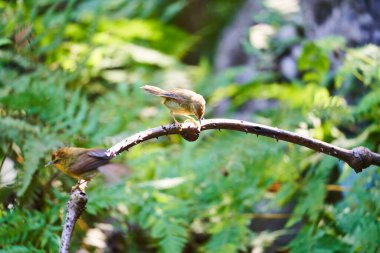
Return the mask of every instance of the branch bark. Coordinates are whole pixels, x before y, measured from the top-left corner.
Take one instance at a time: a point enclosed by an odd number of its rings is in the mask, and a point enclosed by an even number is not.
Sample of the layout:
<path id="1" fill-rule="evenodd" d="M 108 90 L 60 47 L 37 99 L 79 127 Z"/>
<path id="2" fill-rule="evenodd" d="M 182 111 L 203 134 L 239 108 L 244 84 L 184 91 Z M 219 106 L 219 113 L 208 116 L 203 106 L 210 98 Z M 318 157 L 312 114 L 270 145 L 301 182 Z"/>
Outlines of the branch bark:
<path id="1" fill-rule="evenodd" d="M 61 238 L 61 242 L 59 252 L 62 253 L 68 253 L 69 251 L 70 242 L 76 221 L 78 220 L 81 214 L 84 210 L 88 199 L 86 194 L 83 189 L 79 187 L 75 187 L 72 191 L 69 199 L 66 206 L 67 206 L 65 222 L 63 228 Z"/>
<path id="2" fill-rule="evenodd" d="M 281 140 L 300 145 L 325 154 L 335 157 L 345 162 L 358 173 L 371 165 L 380 166 L 380 155 L 371 151 L 364 147 L 357 147 L 351 150 L 339 147 L 325 142 L 288 131 L 268 126 L 240 120 L 226 119 L 210 119 L 206 120 L 203 120 L 199 129 L 193 123 L 184 123 L 181 125 L 175 124 L 171 124 L 145 130 L 129 137 L 123 140 L 107 150 L 107 155 L 113 157 L 124 151 L 129 149 L 138 144 L 145 141 L 162 136 L 175 134 L 179 134 L 188 141 L 193 141 L 197 140 L 201 131 L 216 129 L 220 130 L 223 129 L 231 130 L 269 137 L 277 140 Z"/>

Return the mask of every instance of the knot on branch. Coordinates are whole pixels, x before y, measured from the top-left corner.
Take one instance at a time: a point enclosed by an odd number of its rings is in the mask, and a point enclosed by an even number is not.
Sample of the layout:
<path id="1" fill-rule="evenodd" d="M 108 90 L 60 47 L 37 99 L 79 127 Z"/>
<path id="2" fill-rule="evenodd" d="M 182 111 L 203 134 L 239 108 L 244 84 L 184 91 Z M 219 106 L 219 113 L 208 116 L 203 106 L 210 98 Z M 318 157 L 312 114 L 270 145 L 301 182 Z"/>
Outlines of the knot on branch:
<path id="1" fill-rule="evenodd" d="M 72 204 L 73 204 L 73 208 L 77 210 L 76 215 L 78 218 L 85 209 L 86 203 L 87 205 L 88 198 L 86 194 L 86 193 L 81 190 L 77 191 L 75 191 L 73 195 L 72 193 L 73 199 L 74 197 Z"/>
<path id="2" fill-rule="evenodd" d="M 373 157 L 372 156 L 372 152 L 368 149 L 364 147 L 357 147 L 352 150 L 352 157 L 348 163 L 355 171 L 357 173 L 361 172 L 362 170 L 367 168 L 368 167 L 372 164 Z"/>
<path id="3" fill-rule="evenodd" d="M 184 123 L 181 130 L 180 131 L 180 135 L 185 139 L 188 141 L 192 142 L 197 140 L 199 137 L 200 132 L 200 128 L 196 127 L 193 126 L 195 125 L 188 125 L 185 123 Z"/>

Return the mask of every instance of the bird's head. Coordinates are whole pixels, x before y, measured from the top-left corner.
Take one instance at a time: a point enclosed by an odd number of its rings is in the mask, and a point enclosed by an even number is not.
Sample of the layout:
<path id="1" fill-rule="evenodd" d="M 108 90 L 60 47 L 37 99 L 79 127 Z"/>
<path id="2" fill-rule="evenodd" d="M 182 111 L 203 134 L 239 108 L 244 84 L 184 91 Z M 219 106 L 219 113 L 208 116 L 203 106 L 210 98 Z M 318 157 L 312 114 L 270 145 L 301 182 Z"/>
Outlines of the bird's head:
<path id="1" fill-rule="evenodd" d="M 54 166 L 59 167 L 61 166 L 66 167 L 73 159 L 74 158 L 82 152 L 82 149 L 78 148 L 68 147 L 63 147 L 53 152 L 51 156 L 51 161 L 50 161 L 45 165 L 56 165 Z"/>
<path id="2" fill-rule="evenodd" d="M 205 109 L 206 103 L 204 99 L 201 95 L 199 95 L 195 97 L 194 106 L 195 111 L 194 113 L 195 115 L 198 119 L 200 123 L 203 118 L 205 113 Z"/>

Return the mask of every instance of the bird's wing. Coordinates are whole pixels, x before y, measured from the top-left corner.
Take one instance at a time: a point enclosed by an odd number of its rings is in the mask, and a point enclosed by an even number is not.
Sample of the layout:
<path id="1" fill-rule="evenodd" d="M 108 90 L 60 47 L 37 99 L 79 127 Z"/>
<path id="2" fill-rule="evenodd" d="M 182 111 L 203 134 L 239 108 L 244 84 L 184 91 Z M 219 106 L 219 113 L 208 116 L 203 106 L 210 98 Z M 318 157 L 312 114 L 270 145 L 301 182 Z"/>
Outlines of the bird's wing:
<path id="1" fill-rule="evenodd" d="M 70 172 L 81 175 L 81 174 L 89 172 L 95 170 L 99 167 L 109 163 L 110 157 L 100 156 L 102 157 L 96 156 L 94 156 L 95 154 L 100 155 L 99 151 L 90 151 L 78 157 L 77 161 L 69 168 Z"/>
<path id="2" fill-rule="evenodd" d="M 183 102 L 188 102 L 195 93 L 189 90 L 187 90 L 179 88 L 174 88 L 176 89 L 169 90 L 162 94 L 162 97 L 169 98 L 175 100 L 180 104 L 185 103 Z"/>
<path id="3" fill-rule="evenodd" d="M 184 89 L 179 88 L 175 88 L 170 90 L 164 90 L 155 86 L 147 85 L 144 86 L 140 88 L 142 88 L 146 91 L 154 95 L 165 98 L 174 100 L 178 103 L 181 104 L 188 101 L 195 93 L 192 91 Z"/>
<path id="4" fill-rule="evenodd" d="M 112 157 L 107 156 L 106 154 L 106 150 L 102 149 L 94 149 L 92 150 L 87 152 L 87 156 L 88 154 L 89 156 L 103 159 L 110 160 Z"/>
<path id="5" fill-rule="evenodd" d="M 180 96 L 169 91 L 167 91 L 159 96 L 167 98 L 176 99 L 174 100 L 180 99 Z"/>

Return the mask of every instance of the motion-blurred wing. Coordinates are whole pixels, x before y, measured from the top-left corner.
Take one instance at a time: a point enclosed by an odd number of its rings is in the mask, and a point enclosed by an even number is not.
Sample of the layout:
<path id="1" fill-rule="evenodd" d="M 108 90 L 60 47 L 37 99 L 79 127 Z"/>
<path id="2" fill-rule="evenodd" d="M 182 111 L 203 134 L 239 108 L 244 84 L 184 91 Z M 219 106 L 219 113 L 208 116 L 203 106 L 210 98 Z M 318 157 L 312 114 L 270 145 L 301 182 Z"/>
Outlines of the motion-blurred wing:
<path id="1" fill-rule="evenodd" d="M 105 155 L 105 150 L 95 150 L 82 154 L 78 159 L 70 168 L 70 171 L 75 174 L 81 174 L 90 172 L 95 170 L 99 167 L 104 165 L 108 163 L 111 158 Z"/>
<path id="2" fill-rule="evenodd" d="M 88 156 L 93 157 L 100 158 L 108 160 L 112 159 L 110 158 L 113 158 L 106 155 L 106 150 L 102 149 L 96 149 L 92 150 L 88 152 L 87 153 Z"/>

